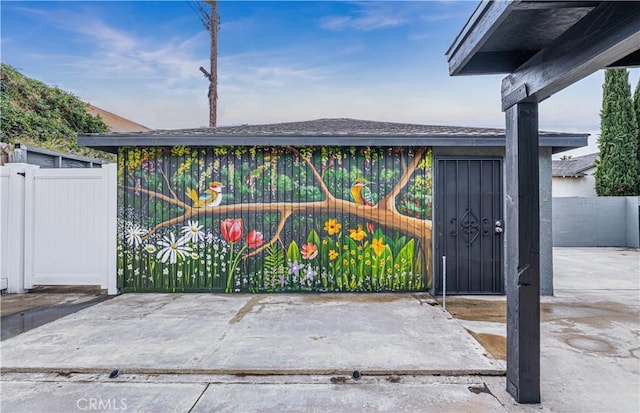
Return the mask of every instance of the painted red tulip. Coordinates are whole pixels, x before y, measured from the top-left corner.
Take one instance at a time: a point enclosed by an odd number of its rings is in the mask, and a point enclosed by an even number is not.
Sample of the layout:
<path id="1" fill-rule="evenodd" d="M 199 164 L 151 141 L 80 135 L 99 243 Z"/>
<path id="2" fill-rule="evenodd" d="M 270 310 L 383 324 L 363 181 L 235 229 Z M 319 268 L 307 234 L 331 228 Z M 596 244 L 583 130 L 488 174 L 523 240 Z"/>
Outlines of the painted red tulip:
<path id="1" fill-rule="evenodd" d="M 366 227 L 367 225 L 367 229 L 370 234 L 373 234 L 374 232 L 374 227 L 373 223 L 369 222 L 367 222 Z"/>
<path id="2" fill-rule="evenodd" d="M 242 239 L 244 228 L 242 219 L 226 219 L 221 222 L 221 229 L 222 235 L 225 240 L 230 243 L 234 243 L 238 242 Z"/>
<path id="3" fill-rule="evenodd" d="M 258 248 L 264 243 L 263 234 L 253 229 L 248 234 L 246 239 L 247 243 L 250 248 Z"/>

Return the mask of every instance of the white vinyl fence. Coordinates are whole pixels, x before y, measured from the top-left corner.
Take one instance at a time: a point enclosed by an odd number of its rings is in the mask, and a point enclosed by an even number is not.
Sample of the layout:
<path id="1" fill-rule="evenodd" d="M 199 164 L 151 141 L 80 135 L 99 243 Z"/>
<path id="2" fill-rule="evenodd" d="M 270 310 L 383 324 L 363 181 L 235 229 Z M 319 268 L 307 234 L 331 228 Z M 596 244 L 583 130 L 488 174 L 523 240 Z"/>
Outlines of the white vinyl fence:
<path id="1" fill-rule="evenodd" d="M 0 168 L 0 277 L 2 281 L 2 288 L 11 293 L 18 293 L 42 285 L 98 285 L 110 294 L 117 294 L 116 276 L 116 164 L 110 164 L 97 168 L 41 169 L 37 166 L 24 164 L 8 164 Z"/>

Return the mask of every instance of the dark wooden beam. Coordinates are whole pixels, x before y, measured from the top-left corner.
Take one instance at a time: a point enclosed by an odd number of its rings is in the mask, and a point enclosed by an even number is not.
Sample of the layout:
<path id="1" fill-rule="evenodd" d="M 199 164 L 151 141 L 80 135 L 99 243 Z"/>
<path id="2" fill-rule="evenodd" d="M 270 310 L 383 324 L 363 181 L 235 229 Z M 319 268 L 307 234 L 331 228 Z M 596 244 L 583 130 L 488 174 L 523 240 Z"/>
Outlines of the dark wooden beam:
<path id="1" fill-rule="evenodd" d="M 620 68 L 635 67 L 640 66 L 640 50 L 639 50 L 613 63 L 608 66 L 610 68 Z"/>
<path id="2" fill-rule="evenodd" d="M 502 85 L 503 111 L 519 101 L 532 101 L 539 102 L 570 85 L 599 70 L 634 53 L 640 49 L 640 2 L 603 2 L 569 29 L 503 80 Z M 526 96 L 514 100 L 513 92 L 526 87 Z"/>
<path id="3" fill-rule="evenodd" d="M 538 50 L 517 50 L 515 51 L 485 52 L 478 52 L 465 64 L 464 71 L 464 75 L 491 74 L 509 73 L 516 69 L 536 54 Z"/>
<path id="4" fill-rule="evenodd" d="M 449 64 L 449 72 L 451 76 L 458 75 L 470 60 L 485 42 L 508 16 L 511 10 L 514 6 L 513 1 L 504 1 L 494 2 L 492 1 L 480 3 L 465 26 L 456 38 L 451 46 L 446 53 Z"/>
<path id="5" fill-rule="evenodd" d="M 536 0 L 532 1 L 525 1 L 517 2 L 514 6 L 516 10 L 540 10 L 553 9 L 572 8 L 595 7 L 599 4 L 599 1 L 545 1 Z"/>
<path id="6" fill-rule="evenodd" d="M 538 104 L 534 102 L 513 104 L 506 112 L 506 152 L 505 167 L 506 187 L 505 206 L 506 210 L 505 233 L 505 275 L 507 299 L 507 390 L 518 403 L 540 403 L 540 244 L 538 138 Z"/>

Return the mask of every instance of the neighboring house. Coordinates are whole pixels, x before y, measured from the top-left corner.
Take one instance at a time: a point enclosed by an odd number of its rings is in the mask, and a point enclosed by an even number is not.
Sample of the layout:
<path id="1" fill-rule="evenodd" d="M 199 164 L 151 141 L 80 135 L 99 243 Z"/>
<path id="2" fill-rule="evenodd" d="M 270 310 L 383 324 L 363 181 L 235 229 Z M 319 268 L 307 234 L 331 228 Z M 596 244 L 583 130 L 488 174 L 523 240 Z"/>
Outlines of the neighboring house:
<path id="1" fill-rule="evenodd" d="M 152 129 L 145 126 L 100 108 L 87 103 L 85 103 L 87 110 L 94 116 L 100 116 L 108 127 L 110 132 L 142 132 L 149 131 Z"/>
<path id="2" fill-rule="evenodd" d="M 116 153 L 123 163 L 119 169 L 118 214 L 121 220 L 118 230 L 118 286 L 121 291 L 323 292 L 442 291 L 442 256 L 446 256 L 447 292 L 454 294 L 503 294 L 503 210 L 505 135 L 504 129 L 420 125 L 345 119 L 321 119 L 313 121 L 198 129 L 84 135 L 79 137 L 79 144 Z M 541 293 L 552 294 L 551 183 L 551 154 L 587 145 L 587 134 L 540 132 Z"/>
<path id="3" fill-rule="evenodd" d="M 552 165 L 553 223 L 553 245 L 560 247 L 623 247 L 638 248 L 640 244 L 639 208 L 640 196 L 597 196 L 595 189 L 595 173 L 598 154 L 594 153 L 562 160 L 554 160 Z"/>
<path id="4" fill-rule="evenodd" d="M 552 163 L 552 197 L 592 197 L 597 196 L 595 189 L 595 175 L 596 168 L 595 163 L 599 153 L 594 153 L 586 155 L 574 157 L 562 160 L 554 160 Z"/>

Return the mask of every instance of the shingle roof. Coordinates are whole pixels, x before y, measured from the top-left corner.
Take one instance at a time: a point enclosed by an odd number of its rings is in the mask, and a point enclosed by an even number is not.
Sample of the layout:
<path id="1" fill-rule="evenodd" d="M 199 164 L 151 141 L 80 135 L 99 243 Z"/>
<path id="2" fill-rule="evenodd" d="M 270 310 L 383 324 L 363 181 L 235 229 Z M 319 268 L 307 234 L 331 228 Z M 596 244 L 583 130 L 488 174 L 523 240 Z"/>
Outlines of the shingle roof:
<path id="1" fill-rule="evenodd" d="M 599 154 L 597 153 L 587 155 L 575 157 L 563 160 L 554 160 L 552 163 L 552 176 L 573 177 L 579 177 L 587 175 L 583 172 L 595 166 L 595 162 Z"/>
<path id="2" fill-rule="evenodd" d="M 270 124 L 227 126 L 212 128 L 179 129 L 173 130 L 156 130 L 132 133 L 119 133 L 93 134 L 93 136 L 116 136 L 120 135 L 133 136 L 193 136 L 222 137 L 233 136 L 244 137 L 289 136 L 314 137 L 325 136 L 455 136 L 504 136 L 505 129 L 414 124 L 363 120 L 344 118 L 325 118 L 315 120 Z M 565 136 L 568 134 L 562 133 L 540 131 L 541 136 Z"/>
<path id="3" fill-rule="evenodd" d="M 113 152 L 122 146 L 170 146 L 174 145 L 197 146 L 230 145 L 310 145 L 388 146 L 505 146 L 505 129 L 464 127 L 399 123 L 339 118 L 273 124 L 229 126 L 213 128 L 167 130 L 156 130 L 144 132 L 93 134 L 79 136 L 78 144 Z M 586 145 L 588 134 L 548 132 L 540 132 L 540 145 L 565 150 Z"/>

